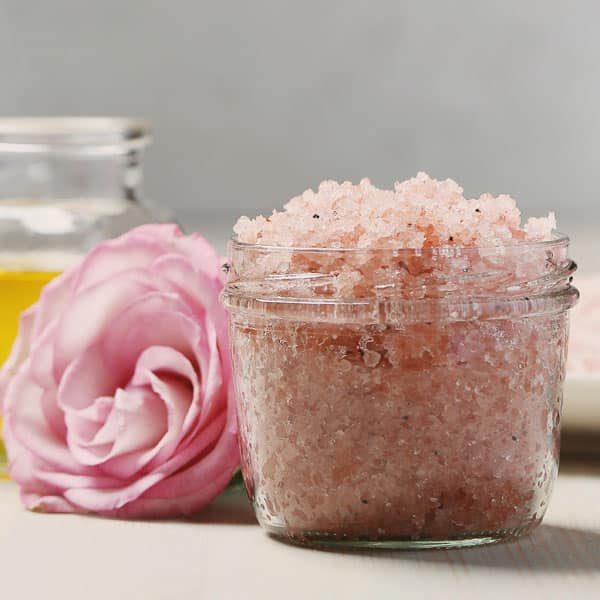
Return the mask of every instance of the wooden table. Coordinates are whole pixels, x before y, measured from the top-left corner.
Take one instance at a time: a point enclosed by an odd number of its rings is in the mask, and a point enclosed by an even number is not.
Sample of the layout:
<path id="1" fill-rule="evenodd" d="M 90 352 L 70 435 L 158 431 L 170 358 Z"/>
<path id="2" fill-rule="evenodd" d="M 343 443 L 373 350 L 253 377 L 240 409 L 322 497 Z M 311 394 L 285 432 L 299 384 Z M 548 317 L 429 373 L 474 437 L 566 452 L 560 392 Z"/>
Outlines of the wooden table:
<path id="1" fill-rule="evenodd" d="M 363 551 L 348 553 L 320 551 L 289 546 L 269 538 L 257 525 L 242 488 L 229 490 L 194 521 L 132 522 L 68 515 L 45 515 L 26 512 L 19 503 L 17 489 L 13 483 L 0 483 L 0 597 L 32 600 L 157 599 L 247 599 L 344 598 L 365 600 L 375 598 L 469 598 L 585 599 L 600 598 L 600 466 L 561 472 L 545 522 L 532 536 L 517 541 L 478 548 L 449 551 Z"/>

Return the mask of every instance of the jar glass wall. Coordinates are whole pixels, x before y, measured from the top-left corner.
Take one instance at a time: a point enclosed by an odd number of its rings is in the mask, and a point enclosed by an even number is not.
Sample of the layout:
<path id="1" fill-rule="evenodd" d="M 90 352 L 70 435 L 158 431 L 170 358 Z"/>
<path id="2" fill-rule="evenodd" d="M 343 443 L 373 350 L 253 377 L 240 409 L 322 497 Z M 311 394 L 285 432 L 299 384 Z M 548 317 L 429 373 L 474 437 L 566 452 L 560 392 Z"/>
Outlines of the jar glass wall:
<path id="1" fill-rule="evenodd" d="M 260 523 L 269 533 L 300 543 L 323 545 L 403 547 L 440 547 L 486 543 L 521 534 L 538 524 L 545 513 L 558 469 L 562 395 L 568 327 L 568 310 L 578 296 L 569 279 L 576 265 L 567 259 L 567 238 L 556 236 L 552 241 L 491 248 L 437 248 L 419 251 L 268 248 L 232 242 L 230 255 L 231 279 L 222 297 L 230 312 L 235 391 L 239 417 L 243 474 Z"/>
<path id="2" fill-rule="evenodd" d="M 134 226 L 156 220 L 141 200 L 142 155 L 151 138 L 150 126 L 145 122 L 129 119 L 99 118 L 0 118 L 0 298 L 0 365 L 6 359 L 17 331 L 19 314 L 36 300 L 43 286 L 98 242 L 119 235 Z M 6 467 L 0 437 L 0 476 L 6 476 Z"/>

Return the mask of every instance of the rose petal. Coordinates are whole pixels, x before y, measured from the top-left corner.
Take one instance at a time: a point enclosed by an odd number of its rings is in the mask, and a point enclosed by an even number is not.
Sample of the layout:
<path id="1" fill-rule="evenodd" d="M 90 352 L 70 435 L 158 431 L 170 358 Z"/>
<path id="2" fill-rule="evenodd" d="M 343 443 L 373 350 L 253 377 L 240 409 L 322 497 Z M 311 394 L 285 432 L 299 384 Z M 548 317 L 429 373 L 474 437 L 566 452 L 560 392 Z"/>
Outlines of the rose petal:
<path id="1" fill-rule="evenodd" d="M 115 372 L 108 368 L 104 359 L 101 346 L 96 344 L 87 349 L 79 356 L 72 361 L 64 372 L 58 390 L 57 398 L 58 404 L 67 414 L 72 411 L 78 411 L 91 405 L 96 397 L 112 395 L 116 388 L 123 382 L 116 378 Z"/>
<path id="2" fill-rule="evenodd" d="M 3 414 L 3 399 L 5 395 L 8 384 L 17 371 L 20 365 L 26 360 L 31 343 L 36 313 L 36 308 L 32 307 L 24 312 L 20 317 L 19 332 L 8 358 L 5 361 L 0 372 L 0 414 Z"/>
<path id="3" fill-rule="evenodd" d="M 75 278 L 76 268 L 64 272 L 56 277 L 46 284 L 41 292 L 38 302 L 34 304 L 36 315 L 33 337 L 36 338 L 45 330 L 48 325 L 58 318 L 68 304 L 72 295 L 73 283 Z"/>
<path id="4" fill-rule="evenodd" d="M 49 464 L 67 473 L 81 473 L 85 471 L 84 467 L 76 462 L 69 452 L 63 440 L 52 432 L 48 425 L 41 402 L 44 391 L 28 377 L 29 358 L 15 377 L 11 381 L 6 391 L 5 402 L 5 423 L 4 427 L 5 439 L 8 441 L 14 436 L 22 447 Z M 11 451 L 10 441 L 6 445 L 11 462 L 16 455 Z"/>
<path id="5" fill-rule="evenodd" d="M 208 347 L 207 355 L 208 359 L 207 364 L 204 364 L 202 372 L 203 378 L 203 411 L 199 423 L 199 427 L 203 426 L 205 422 L 209 421 L 215 413 L 221 411 L 225 406 L 227 399 L 226 389 L 223 384 L 223 361 L 218 346 L 217 334 L 214 326 L 212 320 L 206 318 L 205 325 L 205 336 Z"/>
<path id="6" fill-rule="evenodd" d="M 218 339 L 227 339 L 227 315 L 217 299 L 222 282 L 215 277 L 215 273 L 221 273 L 220 269 L 212 272 L 212 277 L 202 272 L 198 273 L 184 257 L 176 255 L 166 255 L 155 261 L 154 268 L 177 287 L 193 305 L 196 311 L 196 317 L 201 320 L 204 326 L 205 335 L 197 345 L 197 355 L 203 377 L 203 404 L 202 421 L 197 425 L 201 427 L 205 421 L 210 420 L 213 413 L 222 410 L 227 397 L 222 389 L 223 371 L 229 376 L 229 354 L 227 348 L 222 349 L 218 347 Z"/>
<path id="7" fill-rule="evenodd" d="M 153 390 L 163 401 L 167 411 L 166 426 L 166 431 L 162 437 L 156 444 L 144 451 L 116 454 L 103 464 L 103 471 L 127 480 L 133 477 L 142 469 L 149 470 L 163 463 L 173 454 L 183 434 L 181 428 L 184 416 L 191 402 L 191 391 L 189 387 L 180 381 L 173 379 L 169 382 L 163 381 L 150 372 Z"/>
<path id="8" fill-rule="evenodd" d="M 202 315 L 207 311 L 216 311 L 223 316 L 225 322 L 226 315 L 219 301 L 219 294 L 222 287 L 221 281 L 215 276 L 215 272 L 209 273 L 195 268 L 185 257 L 174 254 L 167 254 L 157 259 L 153 264 L 152 268 L 153 272 L 160 273 L 163 278 L 174 284 L 179 292 L 184 295 L 187 304 L 194 307 L 197 315 Z"/>
<path id="9" fill-rule="evenodd" d="M 176 294 L 153 293 L 137 298 L 118 316 L 114 319 L 109 330 L 105 332 L 103 343 L 103 353 L 109 368 L 122 371 L 124 365 L 134 365 L 144 350 L 153 346 L 169 346 L 193 361 L 195 356 L 195 339 L 202 335 L 199 325 L 191 315 L 185 313 L 187 308 Z"/>
<path id="10" fill-rule="evenodd" d="M 142 351 L 137 362 L 134 375 L 131 380 L 131 385 L 145 385 L 151 383 L 149 373 L 166 373 L 180 377 L 189 381 L 194 388 L 199 385 L 197 374 L 192 364 L 186 356 L 173 348 L 168 346 L 157 346 L 151 346 Z"/>
<path id="11" fill-rule="evenodd" d="M 111 281 L 107 281 L 87 289 L 75 297 L 66 312 L 62 315 L 57 328 L 54 349 L 54 375 L 58 381 L 69 363 L 88 348 L 94 345 L 104 335 L 118 315 L 132 303 L 132 299 L 137 299 L 147 294 L 155 293 L 160 282 L 149 273 L 142 271 L 128 271 L 126 275 L 122 274 Z"/>
<path id="12" fill-rule="evenodd" d="M 152 448 L 164 435 L 166 428 L 166 411 L 163 403 L 152 390 L 144 387 L 137 387 L 117 390 L 113 409 L 104 424 L 98 431 L 93 440 L 84 444 L 70 443 L 71 453 L 81 463 L 87 465 L 98 465 L 106 462 L 115 457 L 122 455 Z"/>
<path id="13" fill-rule="evenodd" d="M 221 269 L 224 259 L 217 254 L 215 250 L 208 241 L 197 233 L 192 233 L 191 235 L 185 236 L 175 236 L 174 243 L 179 253 L 187 257 L 191 264 L 199 270 L 211 276 L 215 275 L 222 283 L 224 280 L 224 275 Z"/>
<path id="14" fill-rule="evenodd" d="M 67 431 L 66 437 L 69 447 L 84 446 L 92 441 L 109 416 L 114 406 L 114 398 L 111 396 L 101 396 L 94 399 L 92 403 L 85 408 L 76 411 L 72 410 L 65 415 L 65 419 Z"/>
<path id="15" fill-rule="evenodd" d="M 119 382 L 115 378 L 116 374 L 106 367 L 101 348 L 96 344 L 86 350 L 67 367 L 62 378 L 57 394 L 57 404 L 64 411 L 67 434 L 66 439 L 71 452 L 80 446 L 82 442 L 91 440 L 97 433 L 112 409 L 113 401 L 111 397 Z"/>
<path id="16" fill-rule="evenodd" d="M 110 396 L 98 396 L 88 407 L 76 411 L 77 416 L 88 421 L 100 427 L 105 422 L 112 410 L 114 403 L 114 397 Z"/>
<path id="17" fill-rule="evenodd" d="M 172 474 L 193 459 L 199 460 L 203 452 L 214 443 L 223 429 L 225 418 L 225 414 L 220 418 L 216 419 L 199 434 L 193 443 L 184 450 L 178 453 L 155 470 L 148 474 L 142 476 L 134 482 L 119 489 L 103 490 L 70 489 L 65 491 L 65 497 L 74 504 L 86 510 L 105 514 L 109 514 L 133 501 L 146 491 Z"/>
<path id="18" fill-rule="evenodd" d="M 142 468 L 150 469 L 168 459 L 190 428 L 184 426 L 184 419 L 187 421 L 190 414 L 197 415 L 200 410 L 199 394 L 200 388 L 196 373 L 188 359 L 173 349 L 166 347 L 151 347 L 144 351 L 136 367 L 136 372 L 131 382 L 132 386 L 150 385 L 155 393 L 164 401 L 167 411 L 167 432 L 154 448 L 142 453 L 130 454 L 112 459 L 102 467 L 105 471 L 125 478 L 130 477 Z"/>
<path id="19" fill-rule="evenodd" d="M 105 476 L 100 473 L 92 475 L 78 475 L 47 471 L 42 471 L 37 474 L 37 479 L 46 483 L 59 489 L 70 488 L 101 488 L 99 489 L 110 488 L 120 485 L 122 483 L 120 479 L 115 477 Z"/>
<path id="20" fill-rule="evenodd" d="M 156 518 L 176 514 L 191 515 L 205 506 L 225 488 L 239 465 L 239 451 L 236 420 L 234 407 L 230 405 L 225 428 L 215 447 L 208 454 L 188 468 L 182 470 L 148 490 L 140 498 L 117 511 L 116 515 L 140 518 Z"/>
<path id="21" fill-rule="evenodd" d="M 44 390 L 40 399 L 41 407 L 46 423 L 53 434 L 60 439 L 66 439 L 67 430 L 65 422 L 65 416 L 63 412 L 59 407 L 56 400 L 56 391 L 52 389 L 48 390 Z"/>
<path id="22" fill-rule="evenodd" d="M 174 440 L 177 444 L 190 430 L 193 424 L 197 422 L 202 406 L 200 398 L 201 386 L 198 376 L 191 362 L 184 355 L 169 347 L 153 346 L 143 352 L 137 364 L 135 373 L 131 383 L 135 385 L 151 384 L 156 393 L 160 394 L 168 408 L 170 421 L 169 432 L 174 431 L 174 426 L 180 434 Z M 171 407 L 170 394 L 161 394 L 160 389 L 160 380 L 165 374 L 176 376 L 188 382 L 188 390 L 191 396 L 185 405 L 181 401 L 176 420 L 172 412 L 176 410 L 175 406 Z M 161 458 L 164 453 L 161 449 Z M 178 423 L 180 418 L 183 423 Z"/>
<path id="23" fill-rule="evenodd" d="M 21 491 L 21 499 L 25 507 L 30 510 L 38 512 L 59 513 L 69 513 L 80 512 L 82 511 L 62 497 L 54 495 L 42 496 L 37 493 L 28 493 Z"/>
<path id="24" fill-rule="evenodd" d="M 54 320 L 33 340 L 30 350 L 31 363 L 30 370 L 31 376 L 38 385 L 46 389 L 56 389 L 57 381 L 54 376 L 53 368 L 54 362 L 54 349 L 53 345 L 58 325 L 58 320 Z"/>
<path id="25" fill-rule="evenodd" d="M 116 276 L 130 270 L 144 270 L 150 267 L 155 260 L 170 250 L 170 239 L 179 228 L 174 225 L 154 225 L 147 227 L 139 227 L 133 230 L 126 236 L 107 241 L 91 250 L 82 262 L 78 270 L 73 286 L 78 294 L 89 288 L 111 280 Z"/>

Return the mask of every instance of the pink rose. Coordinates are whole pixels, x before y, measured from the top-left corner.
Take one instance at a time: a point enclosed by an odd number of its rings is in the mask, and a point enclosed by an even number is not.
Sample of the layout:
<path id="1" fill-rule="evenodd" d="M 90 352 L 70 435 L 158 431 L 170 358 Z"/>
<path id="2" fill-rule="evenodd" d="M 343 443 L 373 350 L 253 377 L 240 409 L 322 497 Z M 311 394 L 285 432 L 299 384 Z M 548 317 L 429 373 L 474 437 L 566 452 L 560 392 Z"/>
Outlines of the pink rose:
<path id="1" fill-rule="evenodd" d="M 120 238 L 100 244 L 78 265 L 47 285 L 38 303 L 22 315 L 19 335 L 11 355 L 0 374 L 0 395 L 5 419 L 4 434 L 13 479 L 21 486 L 22 499 L 29 509 L 53 512 L 90 512 L 119 517 L 160 517 L 191 514 L 206 505 L 226 486 L 239 464 L 236 423 L 230 391 L 231 378 L 225 313 L 217 299 L 223 283 L 219 257 L 203 237 L 183 235 L 175 225 L 151 225 L 135 229 Z"/>

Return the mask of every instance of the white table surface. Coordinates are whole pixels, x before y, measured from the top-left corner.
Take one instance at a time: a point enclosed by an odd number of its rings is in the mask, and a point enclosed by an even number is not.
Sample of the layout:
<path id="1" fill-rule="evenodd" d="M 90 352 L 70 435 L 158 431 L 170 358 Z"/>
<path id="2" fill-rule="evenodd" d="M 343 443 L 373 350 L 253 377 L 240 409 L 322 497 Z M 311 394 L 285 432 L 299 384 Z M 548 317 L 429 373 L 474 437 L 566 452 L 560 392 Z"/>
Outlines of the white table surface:
<path id="1" fill-rule="evenodd" d="M 293 547 L 271 539 L 257 525 L 243 491 L 231 489 L 193 521 L 157 522 L 133 522 L 69 515 L 46 515 L 27 512 L 20 506 L 16 485 L 8 482 L 0 483 L 0 597 L 4 599 L 78 600 L 111 599 L 250 599 L 343 598 L 364 600 L 374 598 L 529 598 L 571 598 L 575 599 L 600 598 L 600 469 L 593 472 L 561 474 L 545 521 L 533 535 L 513 542 L 462 550 L 405 552 L 378 551 L 339 553 Z"/>

